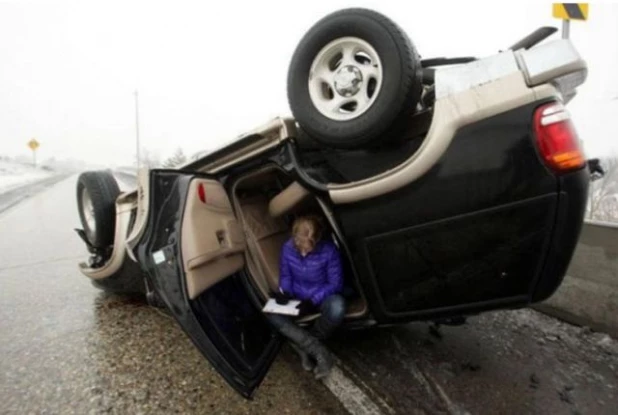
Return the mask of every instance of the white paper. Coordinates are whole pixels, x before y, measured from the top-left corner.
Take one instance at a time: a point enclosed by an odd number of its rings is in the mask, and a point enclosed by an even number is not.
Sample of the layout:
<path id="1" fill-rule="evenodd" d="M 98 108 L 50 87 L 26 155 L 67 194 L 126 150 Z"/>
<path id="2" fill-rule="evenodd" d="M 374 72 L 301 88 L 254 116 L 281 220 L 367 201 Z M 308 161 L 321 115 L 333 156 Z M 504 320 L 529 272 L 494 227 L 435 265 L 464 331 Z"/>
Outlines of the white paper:
<path id="1" fill-rule="evenodd" d="M 270 313 L 287 315 L 296 316 L 299 314 L 299 310 L 296 307 L 300 304 L 300 300 L 291 300 L 285 305 L 277 304 L 275 299 L 271 298 L 266 303 L 262 311 L 266 313 Z"/>

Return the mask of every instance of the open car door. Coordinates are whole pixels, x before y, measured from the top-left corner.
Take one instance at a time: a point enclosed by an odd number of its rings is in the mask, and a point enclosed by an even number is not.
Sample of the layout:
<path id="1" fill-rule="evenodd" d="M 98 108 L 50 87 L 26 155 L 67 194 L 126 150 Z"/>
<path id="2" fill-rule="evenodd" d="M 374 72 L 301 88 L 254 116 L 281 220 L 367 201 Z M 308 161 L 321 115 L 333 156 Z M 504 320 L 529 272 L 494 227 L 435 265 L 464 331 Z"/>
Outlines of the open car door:
<path id="1" fill-rule="evenodd" d="M 150 288 L 156 292 L 174 317 L 201 352 L 233 388 L 248 398 L 261 382 L 278 352 L 281 340 L 268 323 L 260 309 L 257 299 L 252 296 L 244 269 L 245 239 L 234 215 L 230 202 L 223 186 L 210 175 L 153 169 L 150 173 L 149 207 L 147 228 L 136 249 L 137 258 L 149 276 Z"/>

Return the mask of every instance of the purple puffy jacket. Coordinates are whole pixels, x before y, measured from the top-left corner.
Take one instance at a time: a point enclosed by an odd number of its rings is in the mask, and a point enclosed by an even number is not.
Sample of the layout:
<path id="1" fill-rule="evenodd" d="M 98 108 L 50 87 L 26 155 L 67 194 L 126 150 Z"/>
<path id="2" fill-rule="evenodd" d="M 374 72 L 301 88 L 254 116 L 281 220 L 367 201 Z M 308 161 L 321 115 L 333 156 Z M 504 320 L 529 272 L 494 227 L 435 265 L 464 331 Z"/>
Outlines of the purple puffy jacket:
<path id="1" fill-rule="evenodd" d="M 336 246 L 333 242 L 325 240 L 319 241 L 313 251 L 304 257 L 300 253 L 295 247 L 291 238 L 283 246 L 280 261 L 280 273 L 279 284 L 282 291 L 302 300 L 309 299 L 314 305 L 319 306 L 329 295 L 340 293 L 343 287 L 343 274 L 340 255 Z"/>

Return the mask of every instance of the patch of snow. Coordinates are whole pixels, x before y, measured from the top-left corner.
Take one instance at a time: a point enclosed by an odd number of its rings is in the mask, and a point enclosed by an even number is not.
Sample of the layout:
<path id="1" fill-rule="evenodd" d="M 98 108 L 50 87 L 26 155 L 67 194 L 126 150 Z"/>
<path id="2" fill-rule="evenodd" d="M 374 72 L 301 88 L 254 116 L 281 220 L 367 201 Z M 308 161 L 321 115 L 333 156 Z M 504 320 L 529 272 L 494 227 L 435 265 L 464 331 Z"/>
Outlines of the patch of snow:
<path id="1" fill-rule="evenodd" d="M 15 161 L 0 159 L 0 194 L 4 193 L 21 186 L 41 180 L 52 175 L 54 173 L 48 169 L 36 168 L 31 165 L 26 164 Z"/>

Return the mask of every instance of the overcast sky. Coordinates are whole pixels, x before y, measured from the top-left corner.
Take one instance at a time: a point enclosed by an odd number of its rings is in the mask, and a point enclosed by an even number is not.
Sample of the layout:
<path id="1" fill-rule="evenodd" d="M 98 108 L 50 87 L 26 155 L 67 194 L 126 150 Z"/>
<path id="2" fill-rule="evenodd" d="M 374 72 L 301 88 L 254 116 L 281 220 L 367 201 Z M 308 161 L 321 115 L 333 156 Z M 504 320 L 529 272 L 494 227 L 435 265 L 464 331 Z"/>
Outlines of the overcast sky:
<path id="1" fill-rule="evenodd" d="M 344 7 L 361 6 L 379 10 L 397 21 L 407 32 L 424 58 L 439 56 L 489 55 L 505 48 L 540 25 L 561 25 L 551 17 L 551 2 L 466 2 L 361 0 L 261 1 L 140 2 L 122 1 L 37 2 L 0 0 L 0 155 L 29 155 L 26 142 L 35 136 L 40 142 L 39 158 L 73 158 L 101 164 L 131 164 L 135 153 L 134 89 L 139 89 L 141 145 L 164 158 L 180 146 L 188 153 L 209 149 L 280 114 L 289 115 L 285 88 L 287 67 L 295 46 L 307 29 L 325 14 Z M 570 35 L 589 65 L 589 79 L 569 106 L 589 156 L 602 156 L 618 149 L 618 3 L 593 3 L 588 23 L 573 22 Z"/>

